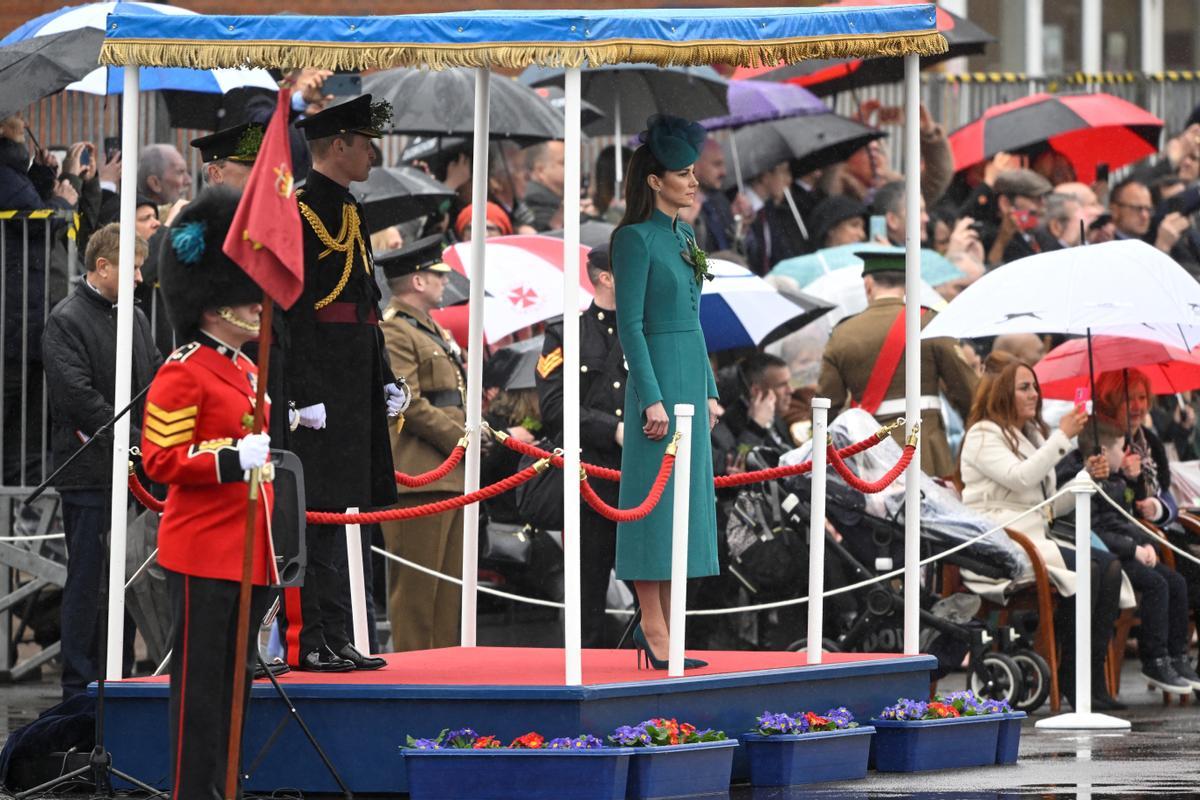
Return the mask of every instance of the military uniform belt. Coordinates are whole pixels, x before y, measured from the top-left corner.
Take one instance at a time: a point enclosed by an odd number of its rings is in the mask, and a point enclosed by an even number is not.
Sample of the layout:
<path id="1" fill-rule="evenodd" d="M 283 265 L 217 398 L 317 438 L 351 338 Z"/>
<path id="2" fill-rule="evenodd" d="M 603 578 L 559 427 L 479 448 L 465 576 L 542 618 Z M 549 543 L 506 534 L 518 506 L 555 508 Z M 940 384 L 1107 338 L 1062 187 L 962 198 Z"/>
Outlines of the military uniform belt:
<path id="1" fill-rule="evenodd" d="M 359 305 L 351 302 L 333 302 L 315 311 L 315 319 L 321 323 L 378 325 L 379 319 L 377 311 L 374 307 L 368 309 L 364 319 L 359 319 Z"/>
<path id="2" fill-rule="evenodd" d="M 899 416 L 906 413 L 906 401 L 904 397 L 883 401 L 876 410 L 874 416 L 878 418 L 890 416 Z M 941 402 L 939 396 L 929 395 L 923 395 L 918 398 L 918 406 L 921 411 L 941 411 Z"/>
<path id="3" fill-rule="evenodd" d="M 463 407 L 463 401 L 462 394 L 458 389 L 450 390 L 421 391 L 420 396 L 436 407 Z"/>

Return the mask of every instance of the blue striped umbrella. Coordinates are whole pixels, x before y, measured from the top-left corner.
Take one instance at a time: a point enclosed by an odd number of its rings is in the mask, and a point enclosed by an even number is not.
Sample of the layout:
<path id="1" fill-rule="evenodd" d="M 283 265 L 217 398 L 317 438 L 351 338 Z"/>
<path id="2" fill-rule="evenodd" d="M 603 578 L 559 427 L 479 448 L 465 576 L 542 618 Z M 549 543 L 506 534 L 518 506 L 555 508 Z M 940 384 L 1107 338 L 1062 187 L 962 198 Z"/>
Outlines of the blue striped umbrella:
<path id="1" fill-rule="evenodd" d="M 701 296 L 700 319 L 709 352 L 763 346 L 801 328 L 829 312 L 834 305 L 802 293 L 782 293 L 747 269 L 730 262 L 710 258 L 708 264 L 714 279 L 704 283 Z"/>

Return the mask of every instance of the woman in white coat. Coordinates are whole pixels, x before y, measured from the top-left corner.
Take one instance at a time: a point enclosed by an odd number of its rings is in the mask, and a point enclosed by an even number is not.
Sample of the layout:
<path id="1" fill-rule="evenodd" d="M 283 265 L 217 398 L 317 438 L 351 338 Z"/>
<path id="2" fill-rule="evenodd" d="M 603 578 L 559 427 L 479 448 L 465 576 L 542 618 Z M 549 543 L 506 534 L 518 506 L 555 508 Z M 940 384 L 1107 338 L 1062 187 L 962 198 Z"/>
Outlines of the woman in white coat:
<path id="1" fill-rule="evenodd" d="M 1071 512 L 1074 498 L 1065 494 L 1046 507 L 1009 522 L 1017 514 L 1045 501 L 1056 493 L 1055 464 L 1074 449 L 1072 441 L 1088 421 L 1086 411 L 1077 408 L 1065 415 L 1052 433 L 1041 417 L 1041 394 L 1033 368 L 1006 352 L 993 352 L 985 362 L 985 374 L 976 391 L 960 455 L 964 504 L 1030 537 L 1046 562 L 1047 570 L 1062 599 L 1054 618 L 1060 653 L 1060 686 L 1073 704 L 1074 684 L 1074 551 L 1060 548 L 1048 535 L 1052 517 Z M 1104 657 L 1119 609 L 1122 580 L 1120 562 L 1109 553 L 1093 549 L 1092 672 L 1093 706 L 1098 710 L 1118 710 L 1120 704 L 1108 695 L 1103 678 Z M 1089 458 L 1088 469 L 1099 468 L 1099 462 Z"/>

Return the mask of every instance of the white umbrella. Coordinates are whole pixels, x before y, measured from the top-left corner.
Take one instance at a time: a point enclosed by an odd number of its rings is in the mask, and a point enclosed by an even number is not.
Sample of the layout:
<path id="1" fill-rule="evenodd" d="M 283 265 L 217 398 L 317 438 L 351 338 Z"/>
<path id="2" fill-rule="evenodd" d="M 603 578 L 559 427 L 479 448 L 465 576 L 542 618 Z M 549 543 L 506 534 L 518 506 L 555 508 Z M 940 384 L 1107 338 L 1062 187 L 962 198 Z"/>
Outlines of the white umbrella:
<path id="1" fill-rule="evenodd" d="M 1081 335 L 1101 333 L 1162 341 L 1190 351 L 1200 340 L 1200 284 L 1167 255 L 1140 240 L 1121 240 L 1042 253 L 1026 257 L 989 272 L 956 297 L 922 332 L 922 338 L 940 337 L 969 338 L 1018 333 L 1061 333 Z"/>

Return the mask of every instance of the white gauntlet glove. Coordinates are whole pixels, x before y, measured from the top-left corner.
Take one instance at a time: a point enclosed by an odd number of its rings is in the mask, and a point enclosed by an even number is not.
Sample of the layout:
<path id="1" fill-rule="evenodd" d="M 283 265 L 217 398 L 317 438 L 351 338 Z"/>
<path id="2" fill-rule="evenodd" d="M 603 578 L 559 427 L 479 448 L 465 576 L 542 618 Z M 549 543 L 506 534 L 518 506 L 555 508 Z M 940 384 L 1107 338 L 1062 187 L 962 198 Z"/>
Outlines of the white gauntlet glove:
<path id="1" fill-rule="evenodd" d="M 323 403 L 317 404 L 298 409 L 299 422 L 299 426 L 315 429 L 321 429 L 326 427 L 326 410 Z"/>
<path id="2" fill-rule="evenodd" d="M 402 380 L 399 386 L 395 383 L 384 384 L 384 391 L 388 417 L 396 417 L 404 412 L 408 407 L 411 401 L 411 392 L 406 384 Z"/>
<path id="3" fill-rule="evenodd" d="M 239 463 L 243 471 L 261 467 L 266 463 L 270 449 L 270 436 L 264 433 L 259 434 L 250 434 L 239 440 L 237 446 Z"/>

